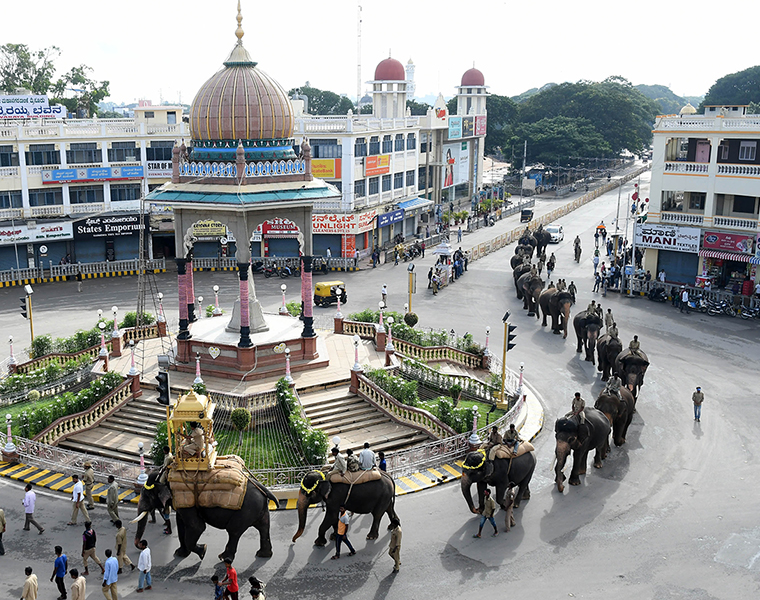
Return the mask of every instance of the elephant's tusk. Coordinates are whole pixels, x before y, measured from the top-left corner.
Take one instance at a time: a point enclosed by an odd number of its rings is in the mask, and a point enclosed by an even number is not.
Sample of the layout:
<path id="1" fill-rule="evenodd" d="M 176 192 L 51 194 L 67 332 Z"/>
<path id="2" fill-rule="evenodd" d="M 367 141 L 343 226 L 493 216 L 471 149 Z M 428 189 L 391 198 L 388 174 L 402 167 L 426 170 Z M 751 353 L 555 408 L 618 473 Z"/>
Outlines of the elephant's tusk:
<path id="1" fill-rule="evenodd" d="M 132 524 L 135 523 L 141 520 L 147 516 L 149 511 L 144 511 L 139 515 L 133 520 L 129 522 Z"/>

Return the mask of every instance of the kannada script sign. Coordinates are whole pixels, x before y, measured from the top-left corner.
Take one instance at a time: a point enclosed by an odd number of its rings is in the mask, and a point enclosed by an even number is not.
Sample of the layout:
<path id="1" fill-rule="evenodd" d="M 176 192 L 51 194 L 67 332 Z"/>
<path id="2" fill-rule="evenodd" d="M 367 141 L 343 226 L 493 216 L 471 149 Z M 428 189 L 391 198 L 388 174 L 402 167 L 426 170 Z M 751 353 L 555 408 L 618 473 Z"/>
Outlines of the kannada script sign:
<path id="1" fill-rule="evenodd" d="M 638 247 L 669 250 L 699 254 L 700 232 L 699 228 L 681 227 L 675 225 L 642 223 L 635 226 L 635 242 Z"/>

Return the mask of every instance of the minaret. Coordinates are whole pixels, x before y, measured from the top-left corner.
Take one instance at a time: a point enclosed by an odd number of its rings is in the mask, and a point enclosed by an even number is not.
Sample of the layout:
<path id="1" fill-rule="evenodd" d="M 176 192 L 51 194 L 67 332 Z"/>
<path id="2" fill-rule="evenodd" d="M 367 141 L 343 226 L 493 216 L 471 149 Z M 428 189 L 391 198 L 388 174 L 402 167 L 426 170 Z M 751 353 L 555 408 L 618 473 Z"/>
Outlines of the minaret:
<path id="1" fill-rule="evenodd" d="M 415 94 L 416 86 L 415 81 L 414 83 L 415 66 L 411 58 L 410 58 L 405 68 L 406 77 L 407 83 L 406 87 L 407 91 L 407 99 L 413 99 Z"/>

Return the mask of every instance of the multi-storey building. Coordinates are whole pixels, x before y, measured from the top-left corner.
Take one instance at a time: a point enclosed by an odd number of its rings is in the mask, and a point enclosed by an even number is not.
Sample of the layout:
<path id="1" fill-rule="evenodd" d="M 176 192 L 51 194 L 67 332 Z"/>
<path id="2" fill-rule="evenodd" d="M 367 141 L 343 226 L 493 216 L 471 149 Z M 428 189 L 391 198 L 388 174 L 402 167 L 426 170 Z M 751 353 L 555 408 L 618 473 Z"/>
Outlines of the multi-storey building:
<path id="1" fill-rule="evenodd" d="M 746 291 L 755 280 L 760 256 L 758 221 L 760 206 L 760 115 L 747 115 L 745 106 L 707 106 L 704 114 L 699 114 L 688 104 L 679 115 L 657 117 L 654 130 L 652 170 L 648 216 L 636 241 L 646 247 L 644 267 L 654 273 L 664 268 L 668 281 L 702 285 L 709 280 L 713 288 L 724 287 L 731 289 L 738 283 Z"/>

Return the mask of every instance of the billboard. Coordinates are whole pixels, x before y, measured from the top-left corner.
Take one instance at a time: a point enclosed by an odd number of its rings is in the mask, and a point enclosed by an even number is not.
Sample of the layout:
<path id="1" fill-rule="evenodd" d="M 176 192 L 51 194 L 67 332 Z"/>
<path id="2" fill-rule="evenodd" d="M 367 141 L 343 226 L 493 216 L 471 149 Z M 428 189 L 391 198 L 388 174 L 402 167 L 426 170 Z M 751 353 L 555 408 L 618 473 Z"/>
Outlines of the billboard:
<path id="1" fill-rule="evenodd" d="M 403 220 L 404 214 L 404 209 L 400 209 L 395 211 L 379 215 L 378 218 L 378 229 L 386 226 Z"/>
<path id="2" fill-rule="evenodd" d="M 312 176 L 327 179 L 337 179 L 341 178 L 341 159 L 336 159 L 312 159 Z"/>
<path id="3" fill-rule="evenodd" d="M 0 118 L 65 118 L 67 115 L 65 107 L 60 105 L 50 106 L 46 95 L 0 95 Z"/>
<path id="4" fill-rule="evenodd" d="M 661 224 L 637 223 L 635 227 L 635 243 L 638 247 L 678 251 L 697 254 L 699 249 L 700 232 L 699 228 L 681 227 L 675 225 Z"/>
<path id="5" fill-rule="evenodd" d="M 365 176 L 374 176 L 390 173 L 390 154 L 383 155 L 369 156 L 365 158 Z"/>
<path id="6" fill-rule="evenodd" d="M 487 132 L 487 116 L 475 116 L 475 136 L 485 136 Z"/>
<path id="7" fill-rule="evenodd" d="M 468 137 L 472 137 L 474 134 L 474 128 L 475 128 L 473 116 L 466 116 L 462 118 L 462 138 Z"/>
<path id="8" fill-rule="evenodd" d="M 75 223 L 74 235 L 76 239 L 89 238 L 118 237 L 135 235 L 139 233 L 140 229 L 144 229 L 146 220 L 137 214 L 129 214 L 125 215 L 103 216 L 89 218 Z"/>
<path id="9" fill-rule="evenodd" d="M 444 162 L 442 179 L 444 188 L 455 186 L 469 181 L 469 142 L 465 141 L 444 145 L 443 150 Z"/>
<path id="10" fill-rule="evenodd" d="M 743 234 L 729 234 L 710 231 L 704 232 L 703 249 L 711 249 L 750 254 L 754 254 L 754 246 L 755 236 Z"/>
<path id="11" fill-rule="evenodd" d="M 448 140 L 459 139 L 462 137 L 462 117 L 449 117 L 448 122 Z"/>
<path id="12" fill-rule="evenodd" d="M 203 238 L 216 239 L 228 236 L 227 228 L 225 224 L 214 220 L 202 220 L 193 224 L 193 237 L 200 239 Z"/>
<path id="13" fill-rule="evenodd" d="M 348 235 L 355 234 L 358 220 L 358 214 L 312 214 L 312 234 L 335 234 Z"/>
<path id="14" fill-rule="evenodd" d="M 98 181 L 108 181 L 130 179 L 140 179 L 144 177 L 143 166 L 125 166 L 121 167 L 72 168 L 47 170 L 42 171 L 42 184 L 61 183 L 74 183 Z"/>
<path id="15" fill-rule="evenodd" d="M 8 245 L 16 243 L 28 243 L 73 238 L 73 230 L 71 222 L 60 222 L 56 223 L 48 223 L 34 228 L 30 228 L 26 225 L 4 226 L 0 228 L 0 245 Z"/>

